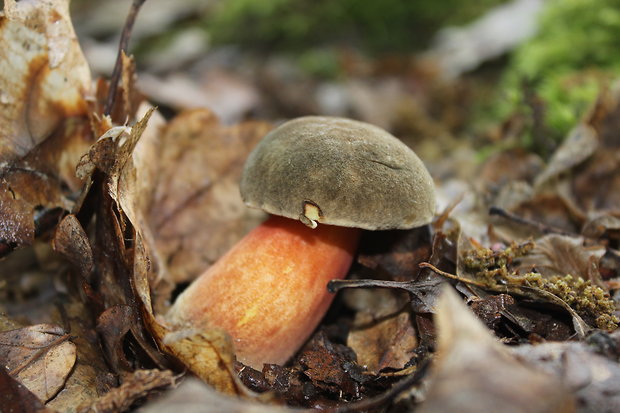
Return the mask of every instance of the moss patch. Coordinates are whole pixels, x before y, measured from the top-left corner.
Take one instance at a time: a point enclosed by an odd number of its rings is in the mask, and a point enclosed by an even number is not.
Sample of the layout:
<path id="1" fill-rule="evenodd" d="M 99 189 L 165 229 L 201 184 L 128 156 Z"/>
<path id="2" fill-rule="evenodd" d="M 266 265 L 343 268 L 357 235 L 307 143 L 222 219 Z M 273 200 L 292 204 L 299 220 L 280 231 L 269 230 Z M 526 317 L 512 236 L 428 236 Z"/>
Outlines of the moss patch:
<path id="1" fill-rule="evenodd" d="M 569 274 L 544 277 L 539 273 L 533 272 L 522 275 L 511 269 L 513 261 L 528 254 L 534 247 L 534 242 L 527 242 L 522 244 L 513 244 L 502 250 L 493 250 L 486 248 L 474 248 L 464 252 L 462 260 L 463 268 L 474 277 L 476 281 L 481 282 L 491 290 L 500 290 L 509 287 L 528 287 L 542 290 L 552 294 L 561 299 L 581 316 L 594 322 L 598 328 L 606 330 L 615 330 L 618 326 L 620 319 L 612 313 L 616 310 L 615 302 L 611 299 L 608 293 L 599 286 L 593 285 L 591 281 Z"/>

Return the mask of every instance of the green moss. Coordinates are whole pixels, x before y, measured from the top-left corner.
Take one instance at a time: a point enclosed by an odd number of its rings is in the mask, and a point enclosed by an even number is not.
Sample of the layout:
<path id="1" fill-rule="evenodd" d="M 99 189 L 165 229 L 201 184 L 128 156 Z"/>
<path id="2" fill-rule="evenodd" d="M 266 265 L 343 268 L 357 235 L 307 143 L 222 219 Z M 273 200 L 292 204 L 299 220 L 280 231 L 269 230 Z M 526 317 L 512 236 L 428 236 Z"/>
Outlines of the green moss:
<path id="1" fill-rule="evenodd" d="M 314 77 L 326 79 L 333 79 L 339 77 L 341 74 L 341 67 L 339 61 L 339 57 L 332 48 L 313 48 L 299 54 L 297 61 L 300 68 L 305 72 Z"/>
<path id="2" fill-rule="evenodd" d="M 533 242 L 529 241 L 521 244 L 513 243 L 508 247 L 502 250 L 492 250 L 488 248 L 475 248 L 465 251 L 463 255 L 462 262 L 465 269 L 469 272 L 473 273 L 477 280 L 485 280 L 492 285 L 500 283 L 514 275 L 512 271 L 509 267 L 514 260 L 525 255 L 531 251 L 534 246 Z"/>
<path id="3" fill-rule="evenodd" d="M 592 285 L 591 280 L 585 280 L 580 277 L 575 277 L 570 274 L 562 276 L 554 276 L 544 280 L 540 274 L 532 273 L 525 278 L 525 285 L 541 289 L 550 292 L 565 302 L 579 314 L 583 317 L 594 320 L 598 328 L 606 330 L 616 330 L 620 321 L 617 316 L 613 315 L 616 306 L 615 303 L 603 289 L 597 286 Z"/>
<path id="4" fill-rule="evenodd" d="M 521 275 L 515 272 L 511 267 L 513 261 L 528 254 L 534 246 L 534 242 L 527 242 L 522 244 L 515 243 L 503 250 L 498 251 L 480 247 L 468 250 L 463 253 L 462 263 L 465 270 L 471 273 L 477 282 L 481 282 L 491 290 L 505 290 L 509 287 L 519 288 L 524 287 L 534 288 L 548 292 L 559 298 L 584 318 L 593 321 L 599 329 L 609 330 L 615 330 L 618 326 L 620 319 L 613 314 L 616 308 L 616 304 L 602 288 L 594 285 L 588 280 L 568 274 L 560 276 L 543 277 L 540 273 L 534 272 Z"/>
<path id="5" fill-rule="evenodd" d="M 531 93 L 536 100 L 542 103 L 545 133 L 557 140 L 563 138 L 572 127 L 576 124 L 595 100 L 602 86 L 618 75 L 620 68 L 620 54 L 616 53 L 620 36 L 620 0 L 550 0 L 540 20 L 540 27 L 537 35 L 514 52 L 501 87 L 503 93 L 498 112 L 505 117 L 508 113 L 516 111 L 530 113 L 532 108 L 525 93 Z M 531 141 L 531 136 L 525 136 L 525 142 Z"/>
<path id="6" fill-rule="evenodd" d="M 474 2 L 463 0 L 444 0 L 440 2 L 419 2 L 404 0 L 365 1 L 359 0 L 226 0 L 218 3 L 206 22 L 215 43 L 235 43 L 253 50 L 288 51 L 343 44 L 356 46 L 371 52 L 408 52 L 426 46 L 437 30 L 445 25 L 462 24 L 478 16 L 491 6 L 502 3 L 507 0 L 485 0 Z"/>

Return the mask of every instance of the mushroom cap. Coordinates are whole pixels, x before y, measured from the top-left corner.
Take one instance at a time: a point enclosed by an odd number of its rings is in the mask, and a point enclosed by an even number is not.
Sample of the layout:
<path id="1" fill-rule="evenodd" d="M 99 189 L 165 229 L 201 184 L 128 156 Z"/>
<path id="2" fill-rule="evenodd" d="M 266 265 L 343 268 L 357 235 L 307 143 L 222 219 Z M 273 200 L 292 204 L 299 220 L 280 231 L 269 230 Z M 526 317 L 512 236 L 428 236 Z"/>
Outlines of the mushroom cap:
<path id="1" fill-rule="evenodd" d="M 435 196 L 433 180 L 423 163 L 409 147 L 383 129 L 367 123 L 338 117 L 307 116 L 288 121 L 270 132 L 262 139 L 246 161 L 240 184 L 241 195 L 246 205 L 262 209 L 272 214 L 300 220 L 311 227 L 317 223 L 374 230 L 411 228 L 427 224 L 431 221 L 435 210 Z"/>

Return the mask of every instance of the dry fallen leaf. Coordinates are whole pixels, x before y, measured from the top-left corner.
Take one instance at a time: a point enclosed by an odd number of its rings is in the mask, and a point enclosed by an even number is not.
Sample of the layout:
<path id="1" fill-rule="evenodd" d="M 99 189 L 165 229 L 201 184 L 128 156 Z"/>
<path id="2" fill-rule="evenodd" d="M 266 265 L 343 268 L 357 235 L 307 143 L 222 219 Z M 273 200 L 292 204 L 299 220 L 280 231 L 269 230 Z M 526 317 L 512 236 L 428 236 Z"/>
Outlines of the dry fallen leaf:
<path id="1" fill-rule="evenodd" d="M 409 312 L 408 300 L 401 294 L 397 294 L 393 291 L 382 289 L 375 290 L 351 290 L 346 293 L 376 294 L 374 305 L 369 305 L 366 309 L 360 310 L 356 313 L 351 330 L 347 337 L 347 346 L 354 350 L 357 356 L 357 362 L 371 372 L 376 373 L 385 368 L 402 369 L 415 354 L 414 350 L 418 346 L 416 333 Z"/>
<path id="2" fill-rule="evenodd" d="M 0 41 L 4 46 L 0 52 L 0 210 L 0 254 L 4 255 L 19 246 L 31 244 L 35 237 L 51 228 L 63 211 L 69 210 L 73 204 L 72 197 L 82 185 L 74 176 L 74 168 L 83 151 L 88 147 L 90 136 L 86 114 L 85 96 L 90 89 L 90 73 L 77 41 L 69 16 L 68 0 L 52 0 L 36 2 L 19 2 L 8 0 L 4 2 L 4 12 L 0 14 Z"/>
<path id="3" fill-rule="evenodd" d="M 204 331 L 192 330 L 169 332 L 159 325 L 155 324 L 151 327 L 163 350 L 173 355 L 186 365 L 189 370 L 219 391 L 226 394 L 239 394 L 243 392 L 233 369 L 234 354 L 231 339 L 224 331 L 212 329 Z"/>
<path id="4" fill-rule="evenodd" d="M 90 72 L 86 61 L 81 51 L 70 20 L 68 0 L 50 0 L 38 2 L 18 2 L 14 0 L 6 0 L 0 26 L 0 41 L 4 46 L 0 52 L 0 104 L 2 108 L 0 115 L 0 162 L 11 162 L 24 156 L 49 136 L 65 117 L 85 114 L 85 103 L 83 97 L 90 87 Z"/>
<path id="5" fill-rule="evenodd" d="M 77 407 L 77 411 L 81 413 L 113 413 L 127 411 L 136 400 L 146 396 L 155 389 L 159 389 L 174 386 L 175 382 L 175 378 L 171 371 L 167 370 L 137 370 L 124 378 L 123 382 L 120 386 L 113 389 L 90 405 Z"/>
<path id="6" fill-rule="evenodd" d="M 611 147 L 607 148 L 602 148 L 594 154 L 577 176 L 572 180 L 572 189 L 575 202 L 585 211 L 592 213 L 599 211 L 604 212 L 612 212 L 616 214 L 620 213 L 619 207 L 620 203 L 620 148 L 616 147 Z"/>
<path id="7" fill-rule="evenodd" d="M 35 412 L 45 413 L 49 412 L 38 398 L 24 386 L 9 375 L 5 370 L 0 370 L 0 406 L 2 406 L 2 411 L 14 413 L 27 413 L 37 411 Z"/>
<path id="8" fill-rule="evenodd" d="M 107 174 L 105 195 L 109 194 L 113 208 L 103 207 L 99 213 L 106 214 L 107 240 L 100 244 L 119 257 L 133 281 L 130 287 L 110 288 L 106 293 L 108 310 L 124 301 L 118 297 L 126 296 L 127 304 L 135 300 L 131 295 L 136 295 L 142 303 L 142 316 L 151 333 L 163 350 L 181 360 L 191 371 L 223 392 L 237 394 L 239 387 L 232 366 L 234 357 L 230 340 L 221 330 L 171 332 L 156 320 L 154 311 L 161 311 L 163 300 L 167 299 L 166 283 L 170 283 L 169 270 L 187 272 L 186 266 L 197 272 L 207 266 L 203 252 L 223 242 L 216 234 L 224 234 L 231 243 L 241 236 L 247 225 L 246 217 L 253 215 L 242 204 L 236 184 L 245 156 L 254 144 L 268 129 L 267 124 L 249 123 L 233 127 L 222 127 L 210 112 L 203 110 L 181 115 L 173 125 L 163 130 L 163 119 L 154 112 L 145 108 L 140 112 L 146 115 L 132 127 L 113 128 L 102 137 L 81 162 L 80 173 L 85 177 L 97 169 Z M 127 364 L 117 338 L 107 344 L 108 353 L 119 367 Z M 110 279 L 105 285 L 118 283 L 118 264 L 110 263 L 102 274 Z M 197 255 L 203 268 L 197 268 L 175 257 Z M 159 358 L 145 341 L 140 344 L 155 359 Z M 173 260 L 161 246 L 175 247 Z M 139 338 L 141 326 L 131 330 L 134 337 Z M 113 318 L 106 325 L 112 327 L 118 325 Z M 152 297 L 150 291 L 157 291 L 159 295 Z M 127 239 L 133 241 L 127 249 Z M 121 338 L 127 331 L 120 331 Z"/>
<path id="9" fill-rule="evenodd" d="M 616 332 L 609 335 L 600 332 L 594 334 L 588 338 L 588 342 L 549 342 L 536 345 L 525 345 L 512 348 L 511 352 L 520 359 L 524 360 L 563 380 L 567 384 L 577 400 L 578 411 L 584 413 L 614 412 L 620 410 L 620 367 L 617 362 L 618 351 L 620 343 L 620 334 Z M 612 351 L 605 358 L 603 350 L 607 348 Z"/>
<path id="10" fill-rule="evenodd" d="M 147 217 L 147 222 L 153 233 L 158 251 L 167 264 L 171 279 L 177 282 L 189 281 L 201 273 L 251 229 L 264 219 L 264 213 L 246 207 L 241 200 L 238 184 L 245 159 L 256 144 L 271 128 L 269 124 L 258 122 L 247 122 L 232 126 L 223 126 L 211 111 L 203 109 L 182 113 L 170 122 L 155 141 L 142 143 L 141 150 L 147 145 L 154 145 L 151 151 L 156 159 L 143 159 L 140 166 L 154 162 L 158 167 L 154 172 L 149 203 L 143 210 Z"/>
<path id="11" fill-rule="evenodd" d="M 520 259 L 519 268 L 522 273 L 527 273 L 533 268 L 544 276 L 549 277 L 555 275 L 565 275 L 569 274 L 577 277 L 581 277 L 586 280 L 592 280 L 595 284 L 599 282 L 600 278 L 597 267 L 598 262 L 605 252 L 604 248 L 600 246 L 596 246 L 589 248 L 584 248 L 582 237 L 574 237 L 551 234 L 536 240 L 533 250 L 528 254 Z"/>
<path id="12" fill-rule="evenodd" d="M 20 382 L 44 402 L 48 401 L 61 390 L 76 361 L 76 347 L 69 339 L 69 335 L 62 328 L 53 325 L 41 324 L 0 333 L 0 358 L 2 365 L 6 367 L 10 375 Z"/>
<path id="13" fill-rule="evenodd" d="M 535 184 L 536 187 L 541 187 L 550 180 L 565 172 L 570 170 L 584 161 L 596 151 L 599 145 L 598 137 L 596 131 L 590 126 L 585 124 L 581 124 L 576 126 L 553 154 L 549 162 L 543 171 L 536 177 Z"/>
<path id="14" fill-rule="evenodd" d="M 114 386 L 118 385 L 117 379 L 112 373 L 103 356 L 97 334 L 93 325 L 90 312 L 94 309 L 84 303 L 92 303 L 89 296 L 82 301 L 77 296 L 62 304 L 63 313 L 67 318 L 62 320 L 68 322 L 71 333 L 71 341 L 76 344 L 77 360 L 65 383 L 63 390 L 47 404 L 47 407 L 59 412 L 73 411 L 77 406 L 93 403 L 100 396 Z"/>
<path id="15" fill-rule="evenodd" d="M 480 321 L 476 319 L 451 288 L 446 286 L 439 301 L 436 319 L 438 327 L 438 347 L 427 396 L 418 411 L 422 413 L 465 412 L 485 412 L 500 411 L 505 413 L 572 412 L 575 408 L 573 397 L 560 379 L 516 358 L 492 336 Z"/>
<path id="16" fill-rule="evenodd" d="M 63 218 L 56 228 L 52 243 L 54 250 L 63 255 L 74 267 L 83 280 L 90 280 L 92 271 L 94 270 L 94 259 L 92 249 L 87 234 L 77 219 L 75 215 L 69 214 Z"/>
<path id="17" fill-rule="evenodd" d="M 339 400 L 350 398 L 360 398 L 360 383 L 356 378 L 356 366 L 353 354 L 347 347 L 333 343 L 323 334 L 319 333 L 313 337 L 300 353 L 298 360 L 303 368 L 303 374 L 311 379 L 312 384 L 317 388 L 321 388 L 330 393 L 337 394 Z"/>
<path id="18" fill-rule="evenodd" d="M 177 388 L 169 392 L 161 399 L 141 408 L 140 413 L 168 413 L 174 411 L 189 413 L 220 413 L 224 412 L 233 413 L 294 413 L 309 412 L 309 410 L 291 409 L 284 407 L 249 402 L 245 400 L 224 395 L 218 392 L 214 391 L 214 389 L 194 378 L 188 378 Z"/>

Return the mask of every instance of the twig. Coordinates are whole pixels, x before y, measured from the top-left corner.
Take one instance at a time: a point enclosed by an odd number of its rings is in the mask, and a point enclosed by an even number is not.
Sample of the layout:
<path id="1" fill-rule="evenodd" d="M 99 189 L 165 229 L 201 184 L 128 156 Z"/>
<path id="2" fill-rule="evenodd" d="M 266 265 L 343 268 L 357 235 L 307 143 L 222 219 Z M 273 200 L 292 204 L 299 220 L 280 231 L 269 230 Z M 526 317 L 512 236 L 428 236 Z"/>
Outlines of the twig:
<path id="1" fill-rule="evenodd" d="M 111 78 L 108 93 L 104 114 L 109 115 L 113 108 L 115 101 L 119 82 L 122 70 L 122 56 L 126 52 L 133 27 L 141 6 L 143 5 L 146 0 L 133 0 L 132 5 L 129 11 L 121 36 L 119 44 L 119 48 L 117 57 Z"/>
<path id="2" fill-rule="evenodd" d="M 355 279 L 347 280 L 336 279 L 330 281 L 327 285 L 328 292 L 335 293 L 346 288 L 391 288 L 404 290 L 414 294 L 418 293 L 420 290 L 437 285 L 436 281 L 421 282 L 409 281 L 394 281 L 370 279 Z"/>
<path id="3" fill-rule="evenodd" d="M 507 211 L 499 207 L 493 206 L 489 208 L 489 215 L 494 216 L 498 216 L 516 223 L 525 225 L 533 227 L 544 234 L 551 234 L 551 233 L 563 235 L 575 235 L 563 230 L 543 223 L 522 217 L 513 213 Z"/>
<path id="4" fill-rule="evenodd" d="M 51 348 L 60 344 L 72 338 L 70 334 L 65 334 L 55 339 L 50 343 L 46 344 L 37 350 L 32 356 L 27 358 L 19 365 L 7 372 L 11 375 L 15 376 L 38 359 L 44 354 L 48 352 Z"/>
<path id="5" fill-rule="evenodd" d="M 369 279 L 361 279 L 345 280 L 337 279 L 335 280 L 331 280 L 327 285 L 328 292 L 335 293 L 346 288 L 391 288 L 402 289 L 410 291 L 412 283 L 404 281 L 393 281 Z"/>
<path id="6" fill-rule="evenodd" d="M 483 288 L 490 288 L 487 284 L 482 283 L 469 279 L 461 277 L 457 275 L 442 271 L 433 265 L 427 262 L 423 262 L 419 264 L 419 268 L 428 268 L 432 271 L 439 275 L 468 284 L 474 285 Z"/>
<path id="7" fill-rule="evenodd" d="M 387 403 L 392 401 L 400 394 L 406 391 L 425 376 L 430 364 L 430 359 L 425 359 L 420 365 L 418 369 L 412 374 L 406 378 L 398 382 L 390 389 L 378 396 L 374 398 L 363 400 L 359 402 L 352 403 L 345 406 L 334 409 L 326 410 L 330 413 L 340 413 L 366 411 L 381 407 L 385 407 Z"/>

